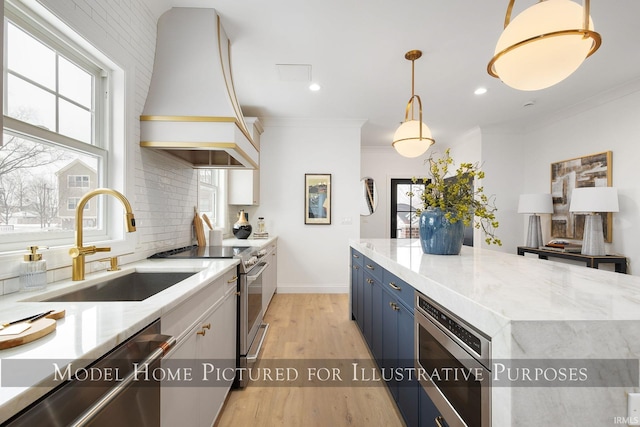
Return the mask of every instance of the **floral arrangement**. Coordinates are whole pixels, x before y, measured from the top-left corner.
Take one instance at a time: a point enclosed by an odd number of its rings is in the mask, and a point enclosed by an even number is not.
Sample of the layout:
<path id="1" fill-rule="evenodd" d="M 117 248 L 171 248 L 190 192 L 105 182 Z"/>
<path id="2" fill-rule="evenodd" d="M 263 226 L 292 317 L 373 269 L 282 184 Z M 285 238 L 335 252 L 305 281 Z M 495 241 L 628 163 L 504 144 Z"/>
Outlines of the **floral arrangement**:
<path id="1" fill-rule="evenodd" d="M 466 227 L 474 221 L 474 228 L 481 228 L 485 236 L 485 243 L 490 244 L 502 245 L 501 240 L 495 236 L 495 229 L 500 226 L 495 216 L 497 209 L 494 203 L 495 196 L 487 197 L 482 186 L 474 187 L 474 179 L 483 179 L 485 175 L 478 164 L 462 163 L 455 171 L 454 179 L 447 180 L 447 175 L 454 162 L 450 155 L 451 150 L 447 149 L 443 157 L 436 159 L 432 155 L 424 162 L 429 164 L 429 176 L 421 179 L 425 185 L 425 189 L 421 195 L 423 209 L 434 208 L 439 208 L 445 212 L 445 217 L 449 222 L 454 223 L 461 220 Z M 419 179 L 414 177 L 412 182 L 417 183 Z M 416 213 L 420 215 L 422 209 L 417 209 Z M 410 192 L 408 196 L 414 196 Z"/>

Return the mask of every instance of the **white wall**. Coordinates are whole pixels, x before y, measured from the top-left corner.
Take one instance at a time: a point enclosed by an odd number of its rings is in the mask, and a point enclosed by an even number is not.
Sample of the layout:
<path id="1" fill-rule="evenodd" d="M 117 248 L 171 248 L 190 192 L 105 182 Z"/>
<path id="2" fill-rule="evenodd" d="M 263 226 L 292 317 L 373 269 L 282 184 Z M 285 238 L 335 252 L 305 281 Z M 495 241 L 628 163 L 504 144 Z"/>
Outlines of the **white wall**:
<path id="1" fill-rule="evenodd" d="M 261 137 L 260 204 L 253 216 L 264 216 L 268 232 L 278 236 L 278 292 L 347 293 L 349 280 L 349 239 L 359 238 L 359 214 L 360 146 L 361 121 L 328 122 L 307 120 L 264 120 L 264 132 Z M 304 225 L 304 179 L 305 173 L 327 173 L 332 175 L 332 216 L 330 225 Z"/>
<path id="2" fill-rule="evenodd" d="M 526 134 L 522 138 L 525 177 L 523 191 L 528 192 L 550 192 L 550 163 L 605 151 L 612 151 L 612 185 L 618 188 L 620 213 L 613 213 L 613 242 L 607 245 L 608 252 L 621 254 L 629 258 L 629 269 L 632 274 L 640 275 L 640 233 L 640 186 L 637 178 L 640 155 L 640 90 L 636 88 L 630 92 L 629 88 L 620 91 L 626 93 L 592 109 L 582 111 L 543 128 Z M 543 239 L 549 239 L 549 227 L 543 223 Z"/>
<path id="3" fill-rule="evenodd" d="M 408 178 L 425 176 L 428 169 L 424 162 L 429 156 L 431 149 L 421 156 L 414 158 L 407 158 L 400 155 L 389 144 L 389 147 L 362 147 L 361 154 L 361 174 L 360 178 L 367 177 L 373 178 L 378 192 L 378 205 L 376 210 L 372 215 L 360 217 L 360 234 L 362 238 L 390 238 L 390 210 L 391 198 L 390 179 L 395 178 Z"/>

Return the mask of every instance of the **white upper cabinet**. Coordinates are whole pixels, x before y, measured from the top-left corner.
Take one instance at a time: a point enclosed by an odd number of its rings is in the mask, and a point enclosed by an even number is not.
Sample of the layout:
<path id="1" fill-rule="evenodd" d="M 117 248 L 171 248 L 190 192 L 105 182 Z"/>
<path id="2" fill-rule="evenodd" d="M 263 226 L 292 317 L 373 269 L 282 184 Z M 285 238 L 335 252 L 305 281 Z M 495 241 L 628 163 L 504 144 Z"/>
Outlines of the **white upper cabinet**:
<path id="1" fill-rule="evenodd" d="M 228 203 L 231 205 L 259 205 L 260 201 L 260 173 L 259 169 L 250 170 L 244 169 L 231 169 L 229 172 L 229 194 Z M 244 118 L 252 134 L 252 138 L 258 148 L 260 143 L 260 136 L 263 131 L 263 128 L 257 118 Z"/>

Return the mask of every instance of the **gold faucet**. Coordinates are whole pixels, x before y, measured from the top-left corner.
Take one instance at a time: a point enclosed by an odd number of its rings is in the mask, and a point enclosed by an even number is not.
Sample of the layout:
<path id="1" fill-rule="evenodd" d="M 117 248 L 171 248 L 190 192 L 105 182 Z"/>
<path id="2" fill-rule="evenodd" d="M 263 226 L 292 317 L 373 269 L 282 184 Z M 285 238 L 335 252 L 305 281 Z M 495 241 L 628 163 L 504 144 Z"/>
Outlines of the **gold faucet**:
<path id="1" fill-rule="evenodd" d="M 126 213 L 126 225 L 128 233 L 136 231 L 135 220 L 129 201 L 120 192 L 107 188 L 98 188 L 87 193 L 81 198 L 76 207 L 75 228 L 75 234 L 76 246 L 69 250 L 69 254 L 72 258 L 72 281 L 84 280 L 85 272 L 85 256 L 94 254 L 97 252 L 107 252 L 112 249 L 109 247 L 83 246 L 83 210 L 87 202 L 93 197 L 100 194 L 110 195 L 118 199 L 124 206 Z"/>

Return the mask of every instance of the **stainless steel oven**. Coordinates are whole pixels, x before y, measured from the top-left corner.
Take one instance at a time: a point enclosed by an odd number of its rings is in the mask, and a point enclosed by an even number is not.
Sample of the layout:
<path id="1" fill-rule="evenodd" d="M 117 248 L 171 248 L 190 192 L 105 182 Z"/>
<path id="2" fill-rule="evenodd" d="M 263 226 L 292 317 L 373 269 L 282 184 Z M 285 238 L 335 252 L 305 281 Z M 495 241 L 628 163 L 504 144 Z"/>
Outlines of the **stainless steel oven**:
<path id="1" fill-rule="evenodd" d="M 415 346 L 416 366 L 420 383 L 440 413 L 431 423 L 435 426 L 464 427 L 489 427 L 491 423 L 491 343 L 490 338 L 421 293 L 416 291 L 415 298 Z"/>
<path id="2" fill-rule="evenodd" d="M 239 276 L 239 293 L 240 297 L 239 304 L 239 368 L 243 370 L 251 368 L 257 359 L 269 325 L 263 322 L 262 291 L 264 271 L 268 268 L 269 263 L 263 259 L 264 253 L 258 252 L 252 257 L 243 260 Z M 248 380 L 248 375 L 244 372 L 238 377 L 237 386 L 246 387 Z"/>
<path id="3" fill-rule="evenodd" d="M 269 265 L 265 258 L 267 250 L 244 246 L 217 246 L 199 247 L 195 245 L 162 252 L 153 255 L 149 258 L 235 258 L 241 260 L 238 269 L 238 294 L 239 298 L 238 305 L 238 359 L 237 364 L 240 369 L 249 369 L 256 361 L 269 325 L 263 323 L 262 291 L 263 273 Z M 248 375 L 237 375 L 234 386 L 245 387 L 247 383 Z"/>

